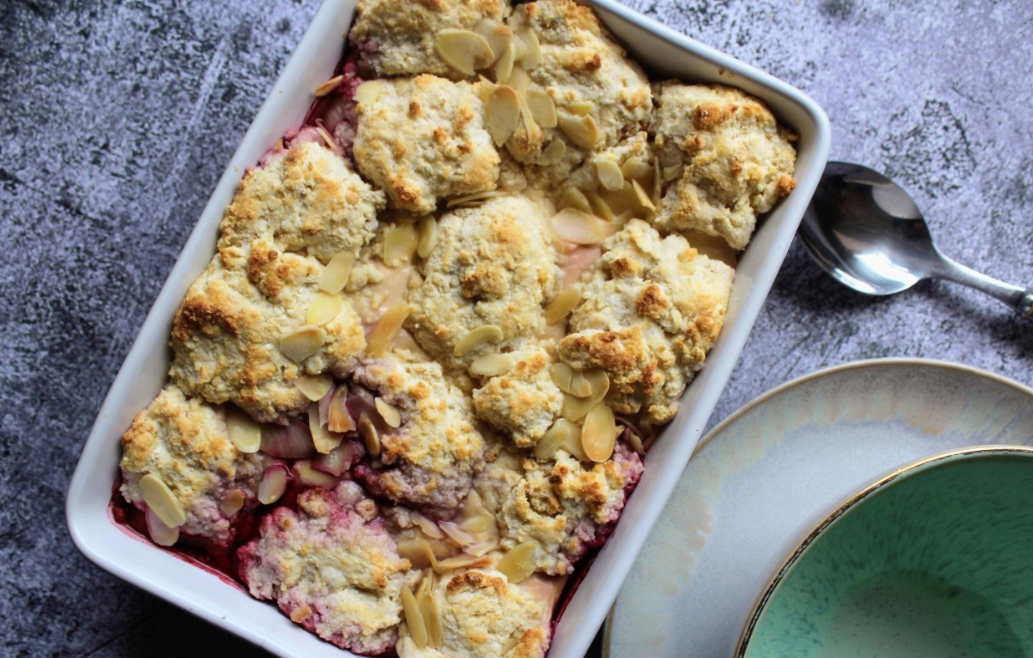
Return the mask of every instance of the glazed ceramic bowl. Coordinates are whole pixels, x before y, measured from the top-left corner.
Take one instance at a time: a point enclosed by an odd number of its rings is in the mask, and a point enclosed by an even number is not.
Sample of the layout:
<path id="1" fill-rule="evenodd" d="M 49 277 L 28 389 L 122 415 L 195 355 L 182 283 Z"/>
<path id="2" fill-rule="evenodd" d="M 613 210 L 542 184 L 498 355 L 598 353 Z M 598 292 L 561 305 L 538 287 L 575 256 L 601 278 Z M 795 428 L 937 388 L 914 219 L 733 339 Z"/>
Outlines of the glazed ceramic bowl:
<path id="1" fill-rule="evenodd" d="M 741 658 L 855 656 L 942 658 L 950 656 L 1029 657 L 1033 649 L 1033 449 L 989 446 L 963 449 L 920 460 L 883 477 L 841 504 L 793 550 L 760 598 L 744 630 L 737 654 Z"/>

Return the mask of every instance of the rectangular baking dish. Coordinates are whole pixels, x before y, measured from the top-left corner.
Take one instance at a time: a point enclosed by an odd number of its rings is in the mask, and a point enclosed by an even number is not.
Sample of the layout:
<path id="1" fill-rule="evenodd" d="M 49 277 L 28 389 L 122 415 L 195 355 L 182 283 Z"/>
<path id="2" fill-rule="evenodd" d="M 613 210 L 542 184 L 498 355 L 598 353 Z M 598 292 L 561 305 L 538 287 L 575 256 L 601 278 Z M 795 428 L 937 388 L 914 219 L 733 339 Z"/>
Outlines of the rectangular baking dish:
<path id="1" fill-rule="evenodd" d="M 356 0 L 325 0 L 230 162 L 143 325 L 102 406 L 70 484 L 66 509 L 71 536 L 81 552 L 102 568 L 279 656 L 295 658 L 339 658 L 347 653 L 296 626 L 273 605 L 250 598 L 239 586 L 160 550 L 116 526 L 108 512 L 113 484 L 118 476 L 120 437 L 136 414 L 152 400 L 165 382 L 169 353 L 167 343 L 173 317 L 190 284 L 201 273 L 214 253 L 219 223 L 242 175 L 287 129 L 300 125 L 313 98 L 311 91 L 329 77 L 340 56 L 342 45 L 355 11 Z M 733 85 L 765 100 L 781 121 L 798 133 L 797 189 L 764 220 L 739 263 L 725 326 L 703 369 L 684 395 L 682 410 L 648 454 L 646 470 L 617 527 L 571 599 L 555 631 L 549 658 L 580 658 L 585 653 L 686 464 L 727 381 L 772 284 L 825 165 L 830 143 L 829 121 L 818 105 L 798 90 L 751 67 L 654 22 L 612 0 L 588 0 L 623 44 L 654 78 L 667 75 L 689 81 Z"/>

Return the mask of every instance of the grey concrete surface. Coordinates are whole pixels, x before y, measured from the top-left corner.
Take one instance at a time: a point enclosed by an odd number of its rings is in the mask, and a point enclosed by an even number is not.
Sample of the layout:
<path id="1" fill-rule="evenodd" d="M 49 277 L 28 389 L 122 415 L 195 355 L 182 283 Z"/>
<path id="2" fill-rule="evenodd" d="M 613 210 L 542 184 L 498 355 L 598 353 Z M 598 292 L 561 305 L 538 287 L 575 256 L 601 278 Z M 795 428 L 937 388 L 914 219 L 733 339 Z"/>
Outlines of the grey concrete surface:
<path id="1" fill-rule="evenodd" d="M 86 657 L 262 655 L 250 646 L 110 577 L 77 554 L 64 527 L 63 498 L 72 470 L 103 397 L 222 169 L 317 7 L 317 0 L 3 0 L 0 4 L 0 433 L 0 655 L 6 657 L 67 656 Z M 1033 6 L 1026 0 L 965 1 L 961 0 L 628 0 L 649 15 L 797 85 L 826 107 L 834 128 L 833 158 L 863 162 L 905 182 L 926 212 L 942 251 L 1001 279 L 1033 285 Z M 869 299 L 845 290 L 817 270 L 795 244 L 713 420 L 718 420 L 766 389 L 824 366 L 870 357 L 919 356 L 962 362 L 1033 384 L 1033 323 L 1014 319 L 1001 304 L 950 284 L 932 283 L 892 299 Z"/>

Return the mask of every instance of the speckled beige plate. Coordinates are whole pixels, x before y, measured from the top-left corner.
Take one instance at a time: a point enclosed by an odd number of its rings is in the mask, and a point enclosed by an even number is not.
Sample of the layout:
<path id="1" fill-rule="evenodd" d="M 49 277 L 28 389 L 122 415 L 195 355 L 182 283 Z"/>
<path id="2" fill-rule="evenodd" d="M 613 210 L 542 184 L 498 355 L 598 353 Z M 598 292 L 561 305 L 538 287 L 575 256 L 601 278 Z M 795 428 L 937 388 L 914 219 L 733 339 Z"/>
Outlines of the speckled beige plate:
<path id="1" fill-rule="evenodd" d="M 702 440 L 616 601 L 607 626 L 606 653 L 609 658 L 672 657 L 724 658 L 733 655 L 740 631 L 755 601 L 787 551 L 839 501 L 890 470 L 924 456 L 959 447 L 988 444 L 1033 445 L 1033 391 L 1008 379 L 961 365 L 926 360 L 894 359 L 860 362 L 832 368 L 795 380 L 763 395 L 732 415 Z"/>

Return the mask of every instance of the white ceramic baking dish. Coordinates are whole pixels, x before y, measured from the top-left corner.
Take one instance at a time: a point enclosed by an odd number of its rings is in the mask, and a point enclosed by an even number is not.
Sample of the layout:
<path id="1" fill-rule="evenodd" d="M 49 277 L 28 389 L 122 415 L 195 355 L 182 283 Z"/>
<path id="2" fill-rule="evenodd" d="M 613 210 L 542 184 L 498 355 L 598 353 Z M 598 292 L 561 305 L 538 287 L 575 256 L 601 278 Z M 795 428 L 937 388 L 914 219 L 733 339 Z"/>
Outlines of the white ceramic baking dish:
<path id="1" fill-rule="evenodd" d="M 67 500 L 67 519 L 73 540 L 86 557 L 110 572 L 282 657 L 337 658 L 348 654 L 296 626 L 273 606 L 253 599 L 232 583 L 160 550 L 116 526 L 109 513 L 112 486 L 118 476 L 121 437 L 134 415 L 150 402 L 165 382 L 169 355 L 167 341 L 174 314 L 192 281 L 200 274 L 214 253 L 218 225 L 243 173 L 289 128 L 299 125 L 313 99 L 310 91 L 329 76 L 341 54 L 343 36 L 350 26 L 357 0 L 325 0 L 228 166 L 157 299 L 106 398 L 74 473 Z M 825 164 L 830 140 L 828 121 L 821 109 L 803 93 L 753 68 L 656 23 L 612 0 L 590 0 L 606 23 L 653 78 L 669 76 L 691 81 L 734 85 L 765 100 L 780 119 L 799 133 L 796 189 L 763 222 L 740 261 L 724 328 L 703 369 L 685 393 L 681 412 L 648 454 L 646 471 L 611 538 L 599 553 L 557 626 L 549 658 L 579 658 L 585 653 L 687 462 L 730 375 L 784 257 Z"/>

